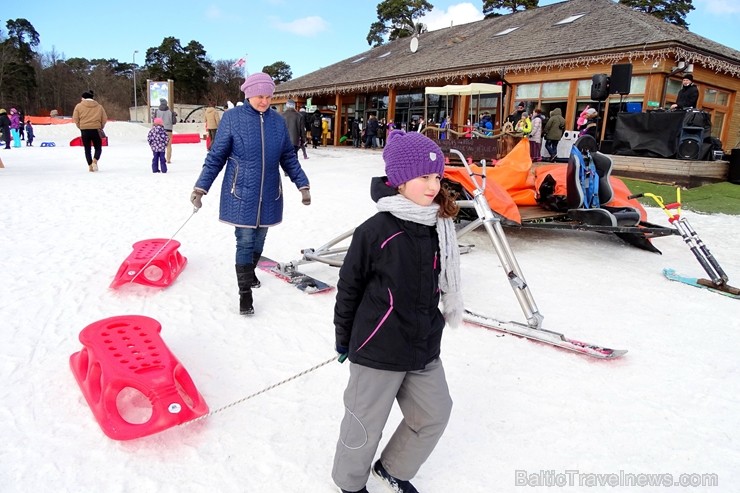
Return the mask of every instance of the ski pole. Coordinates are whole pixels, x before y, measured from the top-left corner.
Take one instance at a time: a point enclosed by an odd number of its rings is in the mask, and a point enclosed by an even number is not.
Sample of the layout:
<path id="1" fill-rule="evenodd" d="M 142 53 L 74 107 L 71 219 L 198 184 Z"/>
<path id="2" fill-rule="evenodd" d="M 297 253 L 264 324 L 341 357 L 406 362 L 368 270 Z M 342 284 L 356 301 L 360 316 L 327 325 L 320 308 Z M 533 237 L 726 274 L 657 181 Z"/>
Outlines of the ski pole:
<path id="1" fill-rule="evenodd" d="M 687 219 L 681 217 L 681 203 L 680 188 L 677 188 L 676 197 L 676 202 L 665 204 L 662 197 L 649 192 L 631 195 L 627 199 L 632 199 L 645 196 L 651 198 L 664 212 L 668 217 L 669 223 L 675 226 L 692 253 L 705 271 L 710 277 L 713 284 L 720 286 L 726 283 L 729 279 L 727 275 L 693 228 L 689 224 Z M 669 209 L 673 209 L 677 212 L 673 213 Z"/>
<path id="2" fill-rule="evenodd" d="M 131 279 L 128 283 L 133 283 L 134 281 L 149 265 L 164 249 L 174 238 L 193 216 L 199 209 L 194 207 L 192 212 L 181 226 L 175 232 L 159 249 L 142 267 Z"/>

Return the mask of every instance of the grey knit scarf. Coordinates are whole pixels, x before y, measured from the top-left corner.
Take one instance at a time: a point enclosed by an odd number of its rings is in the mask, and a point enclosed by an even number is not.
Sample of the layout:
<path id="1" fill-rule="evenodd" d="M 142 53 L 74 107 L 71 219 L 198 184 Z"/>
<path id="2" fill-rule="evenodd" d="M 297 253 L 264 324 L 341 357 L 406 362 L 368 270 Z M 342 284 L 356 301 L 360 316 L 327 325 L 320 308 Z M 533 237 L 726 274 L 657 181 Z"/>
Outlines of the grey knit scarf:
<path id="1" fill-rule="evenodd" d="M 421 206 L 399 194 L 379 199 L 377 203 L 377 209 L 382 212 L 388 212 L 400 219 L 414 222 L 428 226 L 436 226 L 439 240 L 441 271 L 439 277 L 439 285 L 442 292 L 443 313 L 447 323 L 454 327 L 460 325 L 463 316 L 464 308 L 461 290 L 460 261 L 459 251 L 453 219 L 439 217 L 439 205 L 435 203 L 428 206 Z"/>

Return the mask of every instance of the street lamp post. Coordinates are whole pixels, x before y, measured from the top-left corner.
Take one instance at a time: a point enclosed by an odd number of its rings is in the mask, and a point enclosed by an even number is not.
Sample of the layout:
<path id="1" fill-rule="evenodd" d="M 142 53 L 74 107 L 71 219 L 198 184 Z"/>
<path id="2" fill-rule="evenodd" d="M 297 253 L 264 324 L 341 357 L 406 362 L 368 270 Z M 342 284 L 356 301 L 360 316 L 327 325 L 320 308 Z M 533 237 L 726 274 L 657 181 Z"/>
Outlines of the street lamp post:
<path id="1" fill-rule="evenodd" d="M 134 113 L 135 117 L 134 121 L 138 121 L 138 112 L 137 99 L 136 76 L 136 71 L 135 56 L 138 50 L 133 51 L 133 67 L 132 65 L 133 73 L 133 80 L 134 102 Z"/>

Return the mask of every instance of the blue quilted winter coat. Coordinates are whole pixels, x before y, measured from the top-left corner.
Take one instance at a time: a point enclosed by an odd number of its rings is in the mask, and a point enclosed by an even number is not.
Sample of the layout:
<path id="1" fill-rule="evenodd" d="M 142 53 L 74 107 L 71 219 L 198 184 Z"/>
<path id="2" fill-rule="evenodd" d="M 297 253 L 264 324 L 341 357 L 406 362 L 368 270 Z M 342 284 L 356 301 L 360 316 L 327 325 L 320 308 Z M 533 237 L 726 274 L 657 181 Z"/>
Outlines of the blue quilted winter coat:
<path id="1" fill-rule="evenodd" d="M 261 113 L 246 103 L 224 112 L 215 140 L 207 156 L 201 173 L 194 188 L 207 193 L 220 172 L 226 166 L 220 200 L 220 221 L 239 227 L 275 226 L 282 221 L 283 203 L 281 168 L 298 188 L 309 186 L 309 182 L 299 163 L 289 136 L 285 121 L 279 113 L 271 109 Z"/>

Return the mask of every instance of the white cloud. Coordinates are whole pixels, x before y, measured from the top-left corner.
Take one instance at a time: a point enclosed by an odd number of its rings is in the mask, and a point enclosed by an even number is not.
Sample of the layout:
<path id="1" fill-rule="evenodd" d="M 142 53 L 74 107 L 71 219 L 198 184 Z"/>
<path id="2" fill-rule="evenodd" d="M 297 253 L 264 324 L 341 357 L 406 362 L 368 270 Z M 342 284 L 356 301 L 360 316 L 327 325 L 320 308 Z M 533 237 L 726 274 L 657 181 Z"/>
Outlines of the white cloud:
<path id="1" fill-rule="evenodd" d="M 452 5 L 446 10 L 434 9 L 428 14 L 421 18 L 420 22 L 426 24 L 429 31 L 445 28 L 453 25 L 455 26 L 480 20 L 484 18 L 482 12 L 471 3 L 466 2 Z"/>
<path id="2" fill-rule="evenodd" d="M 288 22 L 282 22 L 278 19 L 272 19 L 272 24 L 277 30 L 288 32 L 296 35 L 309 37 L 314 36 L 326 30 L 329 25 L 321 16 L 311 16 L 298 19 Z"/>
<path id="3" fill-rule="evenodd" d="M 740 3 L 736 0 L 697 0 L 695 6 L 697 10 L 702 9 L 706 9 L 709 13 L 716 14 L 733 14 L 740 13 Z"/>

